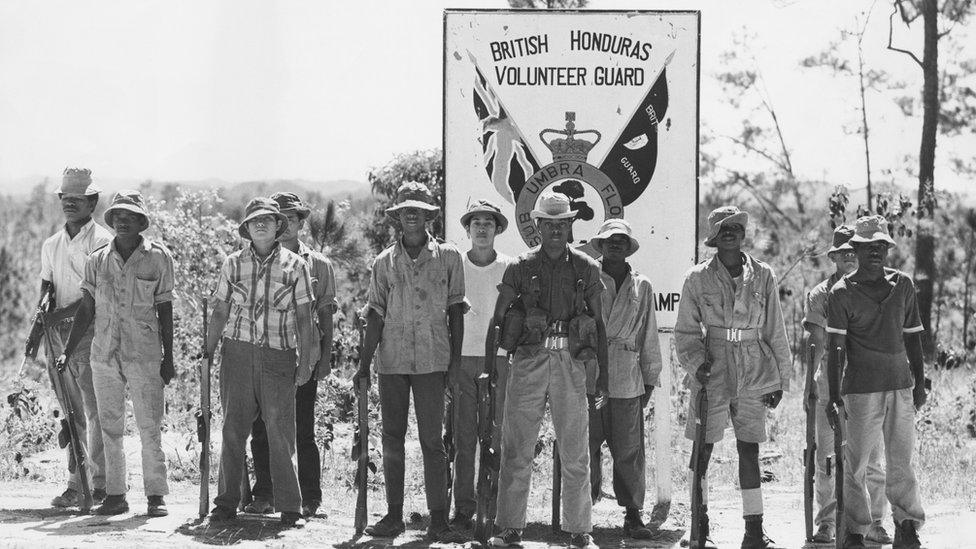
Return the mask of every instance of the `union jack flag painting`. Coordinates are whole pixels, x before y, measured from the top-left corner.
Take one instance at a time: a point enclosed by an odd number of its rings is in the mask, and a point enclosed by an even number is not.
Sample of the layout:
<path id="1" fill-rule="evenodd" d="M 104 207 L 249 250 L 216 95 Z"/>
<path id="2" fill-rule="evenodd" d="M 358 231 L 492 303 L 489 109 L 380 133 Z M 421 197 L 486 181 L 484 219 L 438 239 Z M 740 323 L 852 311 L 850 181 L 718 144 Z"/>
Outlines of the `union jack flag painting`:
<path id="1" fill-rule="evenodd" d="M 483 150 L 483 163 L 489 178 L 500 195 L 510 203 L 514 203 L 527 179 L 539 169 L 539 165 L 523 137 L 478 67 L 472 55 L 471 60 L 475 65 L 476 74 L 473 97 L 474 108 L 481 124 L 482 135 L 479 139 Z"/>

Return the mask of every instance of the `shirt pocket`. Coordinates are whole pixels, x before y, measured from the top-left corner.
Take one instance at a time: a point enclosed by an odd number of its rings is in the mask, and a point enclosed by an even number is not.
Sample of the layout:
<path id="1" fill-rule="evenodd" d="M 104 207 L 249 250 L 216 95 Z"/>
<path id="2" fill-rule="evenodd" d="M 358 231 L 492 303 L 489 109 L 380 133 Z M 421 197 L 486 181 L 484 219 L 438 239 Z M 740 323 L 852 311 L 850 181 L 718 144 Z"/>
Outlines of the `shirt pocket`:
<path id="1" fill-rule="evenodd" d="M 150 275 L 137 275 L 135 279 L 133 297 L 133 305 L 140 307 L 147 307 L 154 305 L 154 298 L 159 281 L 158 277 L 153 277 Z"/>
<path id="2" fill-rule="evenodd" d="M 446 311 L 448 296 L 448 271 L 445 269 L 430 269 L 418 281 L 417 298 L 422 302 L 427 302 L 429 312 L 433 315 L 446 315 Z"/>
<path id="3" fill-rule="evenodd" d="M 294 286 L 276 281 L 272 281 L 269 288 L 271 306 L 280 311 L 285 311 L 294 306 Z"/>
<path id="4" fill-rule="evenodd" d="M 707 326 L 724 327 L 726 323 L 724 317 L 723 297 L 721 292 L 707 292 L 702 294 L 702 299 L 704 306 L 702 322 Z"/>
<path id="5" fill-rule="evenodd" d="M 750 298 L 750 326 L 761 327 L 765 316 L 765 310 L 767 299 L 765 293 L 756 289 L 755 286 L 750 286 L 746 295 Z"/>

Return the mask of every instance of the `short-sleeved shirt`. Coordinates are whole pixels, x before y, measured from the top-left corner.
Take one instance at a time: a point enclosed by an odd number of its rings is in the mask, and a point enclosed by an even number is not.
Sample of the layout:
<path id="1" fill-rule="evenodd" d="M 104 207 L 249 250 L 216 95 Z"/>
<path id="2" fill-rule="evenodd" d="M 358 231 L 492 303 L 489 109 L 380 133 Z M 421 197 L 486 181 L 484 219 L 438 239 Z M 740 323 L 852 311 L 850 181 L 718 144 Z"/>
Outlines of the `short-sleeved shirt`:
<path id="1" fill-rule="evenodd" d="M 335 272 L 330 260 L 321 253 L 314 250 L 299 240 L 298 254 L 307 262 L 309 268 L 316 313 L 328 310 L 329 315 L 335 313 L 338 309 Z"/>
<path id="2" fill-rule="evenodd" d="M 809 324 L 817 326 L 825 330 L 827 327 L 827 302 L 829 293 L 834 284 L 843 276 L 836 272 L 827 279 L 818 284 L 807 293 L 805 315 L 802 320 L 802 324 Z M 824 353 L 821 361 L 820 366 L 825 366 L 829 353 Z"/>
<path id="3" fill-rule="evenodd" d="M 465 281 L 466 297 L 470 307 L 465 316 L 465 325 L 462 355 L 483 357 L 485 352 L 485 338 L 488 332 L 488 326 L 492 322 L 498 295 L 497 285 L 501 280 L 511 258 L 502 254 L 498 254 L 495 261 L 485 266 L 481 266 L 473 264 L 466 254 L 462 254 Z M 498 354 L 503 355 L 506 351 L 499 349 Z"/>
<path id="4" fill-rule="evenodd" d="M 114 241 L 94 251 L 87 259 L 81 288 L 95 299 L 95 333 L 91 349 L 91 361 L 104 363 L 114 353 L 118 353 L 121 361 L 128 363 L 158 363 L 162 356 L 160 328 L 155 305 L 173 300 L 174 280 L 174 267 L 171 253 L 165 246 L 144 237 L 127 261 L 123 261 Z"/>
<path id="5" fill-rule="evenodd" d="M 298 333 L 296 319 L 296 307 L 313 302 L 311 277 L 308 265 L 302 257 L 276 244 L 270 255 L 262 260 L 254 252 L 252 244 L 231 254 L 224 261 L 214 294 L 215 298 L 230 304 L 227 338 L 279 350 L 286 350 L 298 348 Z"/>
<path id="6" fill-rule="evenodd" d="M 438 242 L 428 233 L 426 243 L 415 260 L 411 258 L 400 240 L 384 250 L 374 260 L 368 293 L 368 307 L 376 311 L 384 320 L 383 330 L 379 344 L 376 369 L 379 374 L 423 374 L 447 371 L 449 365 L 451 348 L 447 312 L 448 307 L 465 302 L 464 272 L 460 252 L 452 245 Z"/>
<path id="7" fill-rule="evenodd" d="M 914 379 L 909 364 L 902 334 L 923 332 L 917 304 L 914 283 L 906 273 L 886 268 L 883 279 L 877 284 L 854 281 L 850 275 L 842 277 L 832 288 L 828 297 L 827 332 L 846 336 L 847 363 L 842 382 L 842 394 L 882 392 L 914 387 Z"/>
<path id="8" fill-rule="evenodd" d="M 52 282 L 55 290 L 55 300 L 58 308 L 63 308 L 79 300 L 82 296 L 81 284 L 84 277 L 87 258 L 93 251 L 111 242 L 113 237 L 111 233 L 92 219 L 78 231 L 74 238 L 70 237 L 64 228 L 45 240 L 41 249 L 41 262 L 40 279 Z"/>
<path id="9" fill-rule="evenodd" d="M 587 255 L 567 246 L 566 250 L 556 260 L 552 259 L 539 247 L 522 254 L 508 266 L 498 287 L 500 294 L 512 299 L 531 293 L 531 276 L 538 276 L 540 293 L 537 306 L 548 312 L 548 321 L 568 321 L 574 316 L 576 299 L 576 280 L 583 280 L 583 296 L 585 300 L 601 293 L 604 289 L 599 264 Z"/>

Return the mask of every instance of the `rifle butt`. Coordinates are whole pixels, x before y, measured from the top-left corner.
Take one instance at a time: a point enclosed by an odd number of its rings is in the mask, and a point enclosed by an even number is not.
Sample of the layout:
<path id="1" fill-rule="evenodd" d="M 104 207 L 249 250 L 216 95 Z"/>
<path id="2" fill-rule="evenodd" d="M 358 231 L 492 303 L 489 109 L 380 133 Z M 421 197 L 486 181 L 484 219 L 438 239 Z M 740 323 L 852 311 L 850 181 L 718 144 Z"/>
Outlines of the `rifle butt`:
<path id="1" fill-rule="evenodd" d="M 357 380 L 355 388 L 357 401 L 357 420 L 360 442 L 360 451 L 357 464 L 357 501 L 354 522 L 355 534 L 362 534 L 365 529 L 367 521 L 368 503 L 367 499 L 368 493 L 369 436 L 368 413 L 368 386 L 365 380 Z"/>

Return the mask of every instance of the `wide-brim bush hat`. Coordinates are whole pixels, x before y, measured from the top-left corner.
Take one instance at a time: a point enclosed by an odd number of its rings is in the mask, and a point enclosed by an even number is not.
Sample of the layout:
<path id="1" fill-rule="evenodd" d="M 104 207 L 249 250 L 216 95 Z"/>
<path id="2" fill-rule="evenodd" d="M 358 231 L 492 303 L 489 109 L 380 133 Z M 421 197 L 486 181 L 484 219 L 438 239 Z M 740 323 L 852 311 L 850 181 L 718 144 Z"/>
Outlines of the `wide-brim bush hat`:
<path id="1" fill-rule="evenodd" d="M 848 251 L 853 251 L 850 241 L 855 233 L 854 228 L 848 225 L 840 225 L 834 230 L 833 234 L 832 247 L 827 251 L 828 255 L 835 252 Z"/>
<path id="2" fill-rule="evenodd" d="M 114 212 L 125 210 L 143 216 L 144 222 L 143 231 L 150 225 L 150 218 L 145 206 L 143 198 L 140 192 L 136 190 L 119 190 L 113 197 L 111 203 L 104 213 L 103 218 L 106 224 L 111 227 L 112 223 L 111 217 Z"/>
<path id="3" fill-rule="evenodd" d="M 437 215 L 441 208 L 436 205 L 432 194 L 427 186 L 418 182 L 406 182 L 397 189 L 394 204 L 386 209 L 386 214 L 397 219 L 399 210 L 406 208 L 418 208 L 425 212 L 427 219 L 431 219 Z"/>
<path id="4" fill-rule="evenodd" d="M 877 215 L 872 216 L 866 216 L 858 218 L 855 224 L 854 234 L 849 241 L 851 243 L 867 243 L 881 241 L 885 242 L 890 246 L 896 246 L 896 243 L 890 235 L 888 229 L 888 222 L 883 216 Z"/>
<path id="5" fill-rule="evenodd" d="M 269 197 L 277 203 L 280 213 L 285 214 L 292 212 L 296 213 L 300 219 L 305 219 L 310 215 L 311 211 L 294 192 L 276 192 Z"/>
<path id="6" fill-rule="evenodd" d="M 749 217 L 748 213 L 740 210 L 735 206 L 723 206 L 713 210 L 708 216 L 707 220 L 709 228 L 709 232 L 704 242 L 705 246 L 716 247 L 715 240 L 720 232 L 722 226 L 726 225 L 737 224 L 741 226 L 745 229 L 748 224 Z"/>
<path id="7" fill-rule="evenodd" d="M 249 230 L 247 228 L 247 223 L 254 218 L 266 215 L 271 215 L 281 222 L 277 229 L 276 238 L 280 237 L 288 228 L 288 221 L 286 216 L 280 212 L 277 202 L 269 198 L 259 197 L 251 200 L 247 205 L 245 209 L 245 217 L 240 223 L 238 229 L 239 235 L 245 239 L 250 240 Z"/>
<path id="8" fill-rule="evenodd" d="M 500 208 L 496 204 L 484 199 L 469 204 L 467 211 L 461 216 L 460 221 L 463 227 L 467 228 L 471 221 L 471 218 L 480 214 L 487 214 L 494 217 L 496 226 L 496 234 L 500 234 L 505 231 L 509 223 L 507 218 L 502 213 Z"/>
<path id="9" fill-rule="evenodd" d="M 90 196 L 97 195 L 103 191 L 92 182 L 91 174 L 91 170 L 87 169 L 71 168 L 66 168 L 63 173 L 61 185 L 54 192 L 59 196 Z"/>
<path id="10" fill-rule="evenodd" d="M 613 236 L 618 234 L 626 236 L 629 241 L 629 248 L 626 255 L 629 256 L 636 252 L 639 248 L 639 244 L 632 234 L 632 227 L 628 222 L 622 219 L 609 219 L 604 222 L 598 230 L 598 234 L 590 239 L 590 242 L 595 249 L 603 255 L 603 246 L 608 239 Z"/>
<path id="11" fill-rule="evenodd" d="M 557 193 L 550 190 L 542 191 L 535 208 L 530 213 L 530 218 L 534 220 L 542 218 L 547 219 L 570 219 L 575 218 L 576 214 L 571 208 L 569 197 L 561 193 Z"/>

